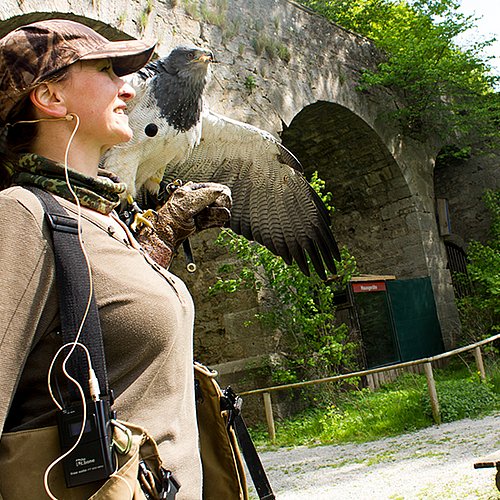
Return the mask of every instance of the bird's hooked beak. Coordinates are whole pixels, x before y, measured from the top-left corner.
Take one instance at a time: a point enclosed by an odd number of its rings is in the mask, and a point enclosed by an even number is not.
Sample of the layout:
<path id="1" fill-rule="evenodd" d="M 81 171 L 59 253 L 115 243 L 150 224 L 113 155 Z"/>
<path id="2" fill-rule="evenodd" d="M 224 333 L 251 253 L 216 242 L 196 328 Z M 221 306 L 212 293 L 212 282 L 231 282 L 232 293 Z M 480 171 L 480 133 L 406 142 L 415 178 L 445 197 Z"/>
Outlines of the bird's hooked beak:
<path id="1" fill-rule="evenodd" d="M 194 59 L 194 62 L 198 62 L 206 64 L 212 63 L 216 63 L 217 62 L 215 58 L 213 53 L 210 51 L 203 51 L 198 57 Z"/>

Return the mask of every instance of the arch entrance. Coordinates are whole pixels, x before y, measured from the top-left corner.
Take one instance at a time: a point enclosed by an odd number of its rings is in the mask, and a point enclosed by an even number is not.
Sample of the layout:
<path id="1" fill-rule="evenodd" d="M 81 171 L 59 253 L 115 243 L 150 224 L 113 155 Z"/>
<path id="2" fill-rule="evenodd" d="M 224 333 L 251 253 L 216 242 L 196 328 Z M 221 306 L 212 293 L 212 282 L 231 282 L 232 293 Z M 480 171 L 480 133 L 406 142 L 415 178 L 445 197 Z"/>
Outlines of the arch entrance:
<path id="1" fill-rule="evenodd" d="M 298 113 L 282 134 L 283 143 L 296 154 L 303 165 L 308 178 L 315 170 L 326 183 L 326 187 L 333 195 L 333 204 L 336 210 L 333 219 L 334 232 L 340 245 L 346 245 L 357 260 L 360 272 L 368 274 L 394 274 L 401 278 L 427 274 L 427 266 L 422 246 L 421 235 L 412 229 L 408 215 L 413 212 L 410 190 L 397 162 L 378 135 L 366 122 L 346 107 L 329 102 L 321 101 L 306 107 Z"/>

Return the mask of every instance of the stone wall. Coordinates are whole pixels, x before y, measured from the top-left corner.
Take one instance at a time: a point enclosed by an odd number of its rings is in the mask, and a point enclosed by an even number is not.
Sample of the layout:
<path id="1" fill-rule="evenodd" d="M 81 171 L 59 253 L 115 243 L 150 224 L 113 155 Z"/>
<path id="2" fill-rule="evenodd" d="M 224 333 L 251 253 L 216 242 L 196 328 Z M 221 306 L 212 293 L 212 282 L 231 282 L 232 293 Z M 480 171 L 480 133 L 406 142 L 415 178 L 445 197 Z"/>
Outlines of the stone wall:
<path id="1" fill-rule="evenodd" d="M 333 194 L 337 210 L 332 224 L 340 245 L 346 245 L 356 257 L 362 273 L 395 274 L 399 279 L 431 275 L 445 346 L 450 348 L 459 325 L 443 243 L 436 224 L 433 167 L 438 147 L 431 139 L 425 144 L 405 135 L 386 117 L 400 102 L 400 96 L 383 89 L 359 92 L 356 86 L 363 69 L 374 69 L 381 56 L 369 40 L 339 27 L 288 0 L 252 0 L 206 1 L 204 11 L 196 8 L 198 1 L 152 1 L 153 9 L 149 13 L 144 2 L 125 0 L 73 0 L 69 1 L 3 0 L 0 9 L 0 36 L 20 24 L 47 17 L 66 17 L 87 23 L 110 38 L 141 37 L 149 41 L 158 40 L 158 56 L 165 55 L 173 45 L 189 42 L 213 48 L 219 63 L 213 66 L 213 78 L 206 94 L 211 108 L 218 112 L 256 125 L 282 137 L 283 141 L 303 162 L 306 172 L 318 171 Z M 193 276 L 183 272 L 181 260 L 177 260 L 173 269 L 183 276 L 193 293 L 197 307 L 196 352 L 202 361 L 209 363 L 259 359 L 275 350 L 280 340 L 271 332 L 263 332 L 257 324 L 245 326 L 259 307 L 259 297 L 253 292 L 222 299 L 209 297 L 206 290 L 216 280 L 218 265 L 229 258 L 222 249 L 213 245 L 214 231 L 192 239 L 199 270 Z"/>
<path id="2" fill-rule="evenodd" d="M 489 152 L 484 154 L 478 154 L 468 159 L 452 161 L 445 164 L 437 164 L 435 171 L 435 185 L 436 197 L 447 199 L 448 203 L 451 229 L 451 236 L 454 242 L 466 250 L 469 240 L 475 240 L 485 244 L 489 237 L 488 229 L 491 223 L 491 217 L 484 205 L 483 198 L 485 189 L 500 190 L 500 155 Z"/>

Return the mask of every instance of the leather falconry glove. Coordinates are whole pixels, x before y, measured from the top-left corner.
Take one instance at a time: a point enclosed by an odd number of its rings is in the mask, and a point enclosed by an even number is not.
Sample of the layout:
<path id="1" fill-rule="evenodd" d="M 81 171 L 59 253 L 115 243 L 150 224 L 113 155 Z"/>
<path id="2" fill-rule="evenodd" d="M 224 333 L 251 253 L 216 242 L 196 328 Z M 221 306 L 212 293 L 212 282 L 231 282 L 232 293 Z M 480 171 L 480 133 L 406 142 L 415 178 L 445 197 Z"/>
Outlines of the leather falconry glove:
<path id="1" fill-rule="evenodd" d="M 137 238 L 140 244 L 157 263 L 165 268 L 169 266 L 176 249 L 186 238 L 199 231 L 213 227 L 222 227 L 229 221 L 232 202 L 230 189 L 224 185 L 212 182 L 195 183 L 189 182 L 174 190 L 164 205 L 156 212 L 144 214 L 151 226 L 145 225 L 140 229 Z"/>

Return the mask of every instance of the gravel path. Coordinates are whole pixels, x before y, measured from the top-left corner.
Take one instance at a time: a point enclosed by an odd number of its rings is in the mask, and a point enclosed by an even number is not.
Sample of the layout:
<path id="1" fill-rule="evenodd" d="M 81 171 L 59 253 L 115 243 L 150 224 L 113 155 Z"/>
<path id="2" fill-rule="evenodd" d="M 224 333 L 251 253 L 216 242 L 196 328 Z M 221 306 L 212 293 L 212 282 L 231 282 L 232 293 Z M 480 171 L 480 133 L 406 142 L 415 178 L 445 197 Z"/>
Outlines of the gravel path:
<path id="1" fill-rule="evenodd" d="M 408 434 L 367 443 L 317 447 L 311 448 L 302 447 L 259 453 L 278 500 L 306 499 L 311 500 L 339 499 L 344 500 L 365 500 L 454 499 L 495 500 L 500 499 L 500 493 L 495 486 L 495 469 L 474 469 L 473 464 L 476 459 L 500 449 L 500 413 L 477 420 L 464 420 L 432 427 Z"/>

